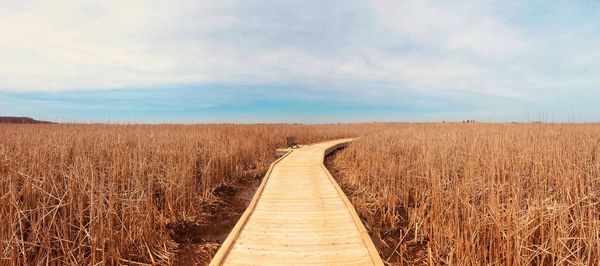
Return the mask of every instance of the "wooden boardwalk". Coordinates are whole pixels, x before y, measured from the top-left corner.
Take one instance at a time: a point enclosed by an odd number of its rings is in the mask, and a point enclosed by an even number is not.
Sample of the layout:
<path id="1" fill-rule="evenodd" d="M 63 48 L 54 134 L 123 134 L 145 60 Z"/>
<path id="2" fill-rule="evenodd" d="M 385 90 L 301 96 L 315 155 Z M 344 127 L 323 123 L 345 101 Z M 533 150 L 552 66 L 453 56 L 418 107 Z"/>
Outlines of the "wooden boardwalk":
<path id="1" fill-rule="evenodd" d="M 211 265 L 277 265 L 304 264 L 347 265 L 384 265 L 353 207 L 323 164 L 324 156 L 330 152 L 349 142 L 350 138 L 311 145 L 293 150 L 272 164 L 249 206 L 212 260 Z"/>

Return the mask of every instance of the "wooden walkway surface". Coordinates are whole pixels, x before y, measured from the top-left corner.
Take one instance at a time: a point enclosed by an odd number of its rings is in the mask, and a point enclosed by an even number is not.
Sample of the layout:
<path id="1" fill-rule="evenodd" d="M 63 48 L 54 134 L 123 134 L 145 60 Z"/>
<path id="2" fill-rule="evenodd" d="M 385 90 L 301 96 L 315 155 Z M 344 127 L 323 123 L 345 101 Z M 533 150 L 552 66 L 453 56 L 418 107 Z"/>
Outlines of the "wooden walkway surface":
<path id="1" fill-rule="evenodd" d="M 292 151 L 272 164 L 249 206 L 212 260 L 211 265 L 277 265 L 304 264 L 347 265 L 384 265 L 353 207 L 323 164 L 324 156 L 330 152 L 348 143 L 351 139 L 342 139 L 306 146 Z"/>

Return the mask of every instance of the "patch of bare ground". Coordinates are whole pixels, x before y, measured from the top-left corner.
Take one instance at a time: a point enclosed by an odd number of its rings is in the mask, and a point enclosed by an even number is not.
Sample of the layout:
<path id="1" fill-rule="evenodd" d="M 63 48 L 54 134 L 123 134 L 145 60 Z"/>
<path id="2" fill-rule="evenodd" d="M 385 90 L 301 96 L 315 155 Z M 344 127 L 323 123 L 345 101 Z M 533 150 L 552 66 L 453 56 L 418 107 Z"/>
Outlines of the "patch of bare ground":
<path id="1" fill-rule="evenodd" d="M 179 244 L 174 257 L 173 265 L 180 265 L 184 266 L 197 265 L 208 265 L 217 251 L 237 222 L 249 204 L 262 179 L 249 177 L 240 180 L 234 183 L 222 185 L 214 189 L 212 192 L 216 199 L 201 206 L 201 215 L 192 221 L 178 221 L 168 224 L 167 228 L 173 240 Z"/>

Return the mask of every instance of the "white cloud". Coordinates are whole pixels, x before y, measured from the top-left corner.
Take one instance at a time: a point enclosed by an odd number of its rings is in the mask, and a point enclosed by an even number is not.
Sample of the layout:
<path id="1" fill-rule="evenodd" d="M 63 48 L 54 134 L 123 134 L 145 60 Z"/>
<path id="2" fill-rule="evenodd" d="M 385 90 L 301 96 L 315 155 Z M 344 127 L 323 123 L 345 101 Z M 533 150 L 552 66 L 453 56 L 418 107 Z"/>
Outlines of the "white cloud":
<path id="1" fill-rule="evenodd" d="M 510 64 L 519 64 L 516 59 L 530 51 L 531 40 L 517 29 L 498 18 L 488 6 L 489 2 L 471 1 L 457 3 L 453 1 L 432 1 L 410 0 L 406 1 L 374 0 L 372 2 L 379 20 L 391 36 L 408 37 L 418 49 L 400 55 L 379 53 L 376 60 L 395 77 L 399 78 L 411 87 L 419 89 L 434 90 L 450 93 L 460 92 L 518 98 L 522 99 L 526 98 L 526 93 L 518 90 L 523 86 L 516 86 L 512 81 L 521 79 L 509 68 L 503 66 Z"/>
<path id="2" fill-rule="evenodd" d="M 0 9 L 0 91 L 131 88 L 175 84 L 215 83 L 292 85 L 303 84 L 309 87 L 330 87 L 361 99 L 360 95 L 378 95 L 385 101 L 406 89 L 435 94 L 468 94 L 529 100 L 543 90 L 557 90 L 556 84 L 593 87 L 600 83 L 594 72 L 600 69 L 596 55 L 587 53 L 595 46 L 586 46 L 582 49 L 564 47 L 589 41 L 588 31 L 573 35 L 557 35 L 535 32 L 497 10 L 501 2 L 488 1 L 374 0 L 366 3 L 349 1 L 314 3 L 299 1 L 286 2 L 218 1 L 55 1 L 8 1 Z M 574 74 L 564 70 L 553 73 L 552 63 L 585 70 Z"/>
<path id="3" fill-rule="evenodd" d="M 381 23 L 388 29 L 396 33 L 409 38 L 427 49 L 444 48 L 450 51 L 463 51 L 482 56 L 495 56 L 512 54 L 525 51 L 527 39 L 515 29 L 498 19 L 489 7 L 490 2 L 474 1 L 446 1 L 412 0 L 399 1 L 389 0 L 373 0 L 372 4 Z"/>
<path id="4" fill-rule="evenodd" d="M 218 15 L 224 4 L 196 4 L 192 1 L 178 3 L 135 1 L 40 1 L 23 6 L 0 7 L 0 49 L 3 60 L 0 64 L 0 89 L 54 90 L 88 88 L 106 88 L 148 85 L 166 83 L 197 82 L 210 79 L 208 69 L 218 60 L 210 54 L 211 44 L 187 36 L 187 34 L 207 34 L 218 31 L 236 22 L 231 17 Z M 194 32 L 188 32 L 192 26 Z M 198 61 L 206 62 L 199 65 Z M 211 60 L 204 59 L 211 56 Z"/>

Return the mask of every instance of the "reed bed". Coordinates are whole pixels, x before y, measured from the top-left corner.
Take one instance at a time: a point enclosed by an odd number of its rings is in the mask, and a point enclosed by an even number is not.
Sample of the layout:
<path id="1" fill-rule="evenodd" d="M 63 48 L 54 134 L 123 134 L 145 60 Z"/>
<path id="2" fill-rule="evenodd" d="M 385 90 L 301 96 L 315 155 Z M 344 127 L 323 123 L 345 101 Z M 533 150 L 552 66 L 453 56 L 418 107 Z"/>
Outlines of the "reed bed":
<path id="1" fill-rule="evenodd" d="M 523 125 L 443 124 L 390 126 L 385 130 L 370 133 L 357 140 L 336 156 L 330 164 L 342 186 L 379 243 L 382 258 L 391 264 L 520 265 L 600 265 L 600 125 Z"/>
<path id="2" fill-rule="evenodd" d="M 262 176 L 275 157 L 274 149 L 285 145 L 286 136 L 295 136 L 302 144 L 343 137 L 356 136 L 357 132 L 371 129 L 369 125 L 345 126 L 330 125 L 314 126 L 292 125 L 196 125 L 192 126 L 166 125 L 147 126 L 139 125 L 0 125 L 0 239 L 0 265 L 51 265 L 144 264 L 169 264 L 177 246 L 165 228 L 172 221 L 191 220 L 200 214 L 202 204 L 211 200 L 214 187 L 241 179 Z"/>
<path id="3" fill-rule="evenodd" d="M 525 265 L 599 265 L 600 256 L 600 125 L 528 125 L 452 124 L 420 125 L 400 124 L 330 125 L 156 125 L 0 125 L 0 265 L 170 264 L 177 244 L 165 229 L 171 222 L 190 221 L 202 213 L 201 205 L 213 199 L 213 190 L 221 185 L 263 175 L 274 158 L 274 148 L 284 146 L 286 136 L 296 136 L 301 143 L 309 143 L 344 137 L 363 136 L 332 159 L 334 173 L 378 242 L 383 259 L 392 264 Z"/>

